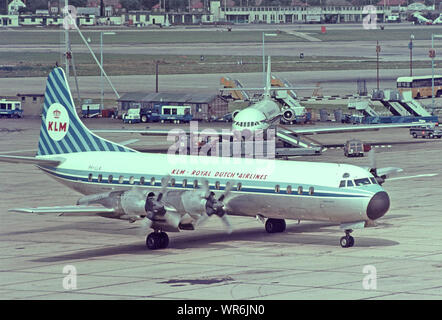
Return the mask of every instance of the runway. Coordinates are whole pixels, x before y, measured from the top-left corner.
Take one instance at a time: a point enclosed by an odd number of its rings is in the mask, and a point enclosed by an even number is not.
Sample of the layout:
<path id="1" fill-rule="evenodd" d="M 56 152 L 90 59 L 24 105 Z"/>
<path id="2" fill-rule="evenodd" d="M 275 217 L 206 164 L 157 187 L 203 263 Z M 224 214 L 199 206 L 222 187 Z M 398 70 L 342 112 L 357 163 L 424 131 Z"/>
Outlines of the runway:
<path id="1" fill-rule="evenodd" d="M 405 170 L 400 176 L 410 178 L 387 181 L 384 186 L 391 199 L 390 211 L 379 221 L 377 227 L 354 231 L 355 247 L 343 249 L 338 244 L 343 233 L 336 224 L 288 221 L 286 233 L 268 234 L 260 222 L 249 218 L 231 217 L 235 231 L 229 235 L 223 230 L 221 221 L 214 217 L 198 230 L 170 234 L 170 246 L 164 250 L 150 251 L 145 248 L 145 234 L 140 234 L 136 224 L 93 217 L 78 218 L 9 213 L 8 208 L 31 206 L 48 206 L 74 204 L 80 195 L 59 184 L 32 166 L 0 163 L 0 299 L 234 299 L 441 299 L 442 235 L 440 200 L 442 165 L 440 159 L 441 139 L 416 144 L 405 129 L 392 129 L 375 132 L 340 135 L 319 135 L 314 138 L 324 143 L 341 143 L 350 136 L 361 137 L 366 141 L 403 141 L 411 144 L 400 144 L 377 151 L 377 167 L 395 166 Z M 0 119 L 0 130 L 4 138 L 0 140 L 0 154 L 15 150 L 30 155 L 37 144 L 40 119 L 5 120 Z M 341 162 L 367 166 L 368 158 L 344 158 L 342 150 L 329 150 L 321 156 L 294 159 L 312 161 Z M 120 128 L 122 122 L 109 120 L 101 121 L 89 120 L 85 123 L 92 128 Z M 68 270 L 76 270 L 76 288 L 64 289 L 65 279 L 71 274 Z M 157 141 L 150 139 L 139 142 L 153 144 Z M 367 286 L 367 276 L 371 276 L 371 286 Z M 121 142 L 129 137 L 119 137 Z"/>

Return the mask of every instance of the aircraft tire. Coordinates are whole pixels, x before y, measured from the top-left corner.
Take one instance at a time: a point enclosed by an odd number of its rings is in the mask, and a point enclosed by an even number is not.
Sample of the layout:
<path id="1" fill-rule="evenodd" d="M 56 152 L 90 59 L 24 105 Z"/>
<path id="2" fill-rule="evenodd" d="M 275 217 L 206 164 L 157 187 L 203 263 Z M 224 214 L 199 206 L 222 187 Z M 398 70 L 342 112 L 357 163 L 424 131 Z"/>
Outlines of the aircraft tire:
<path id="1" fill-rule="evenodd" d="M 265 226 L 266 231 L 269 233 L 285 232 L 286 224 L 284 219 L 267 219 Z"/>
<path id="2" fill-rule="evenodd" d="M 351 236 L 343 236 L 340 240 L 340 246 L 344 248 L 353 247 L 354 243 L 354 238 Z"/>
<path id="3" fill-rule="evenodd" d="M 157 233 L 159 232 L 153 232 L 148 235 L 146 239 L 146 245 L 149 249 L 153 250 L 160 249 L 166 249 L 169 243 L 169 239 L 167 233 L 163 232 Z"/>

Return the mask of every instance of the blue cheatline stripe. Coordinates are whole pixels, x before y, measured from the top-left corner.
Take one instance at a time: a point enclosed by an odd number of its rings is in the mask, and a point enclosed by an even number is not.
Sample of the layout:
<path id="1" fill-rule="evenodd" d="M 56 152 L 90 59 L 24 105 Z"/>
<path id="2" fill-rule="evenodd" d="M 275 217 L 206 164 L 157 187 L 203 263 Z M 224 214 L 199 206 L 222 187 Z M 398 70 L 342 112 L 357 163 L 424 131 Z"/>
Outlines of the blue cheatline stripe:
<path id="1" fill-rule="evenodd" d="M 243 185 L 240 191 L 236 190 L 232 190 L 232 192 L 248 193 L 269 194 L 291 196 L 325 197 L 346 198 L 364 198 L 371 197 L 373 194 L 349 194 L 314 190 L 313 196 L 309 194 L 307 189 L 302 194 L 298 194 L 297 190 L 295 190 L 291 193 L 287 193 L 287 191 L 283 189 L 278 193 L 274 192 L 274 188 L 264 187 L 262 188 Z M 140 184 L 130 184 L 128 179 L 124 179 L 123 183 L 119 183 L 119 179 L 115 179 L 110 184 L 104 176 L 107 174 L 103 174 L 103 178 L 100 183 L 96 177 L 91 181 L 89 181 L 88 174 L 84 175 L 75 175 L 64 173 L 59 169 L 51 168 L 41 168 L 48 173 L 64 179 L 70 180 L 75 182 L 96 183 L 104 185 L 140 186 Z M 191 190 L 195 190 L 191 181 L 185 188 L 182 183 L 176 183 L 174 187 L 169 186 L 169 188 L 182 188 Z M 161 188 L 161 179 L 157 179 L 160 180 L 153 185 L 151 185 L 149 180 L 142 186 L 149 187 L 154 187 Z M 208 189 L 221 192 L 225 190 L 225 186 L 220 186 L 220 189 L 215 189 L 217 188 L 213 185 Z M 114 173 L 112 177 L 118 177 L 123 174 Z M 197 188 L 201 191 L 201 185 Z M 315 189 L 319 186 L 313 186 Z"/>

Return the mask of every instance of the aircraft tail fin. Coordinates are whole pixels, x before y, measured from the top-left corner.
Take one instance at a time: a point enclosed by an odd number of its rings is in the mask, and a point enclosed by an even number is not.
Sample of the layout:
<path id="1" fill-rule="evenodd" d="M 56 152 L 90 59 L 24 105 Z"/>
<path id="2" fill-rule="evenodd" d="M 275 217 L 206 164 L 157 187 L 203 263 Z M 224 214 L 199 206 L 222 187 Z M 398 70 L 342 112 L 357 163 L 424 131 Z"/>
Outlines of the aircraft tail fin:
<path id="1" fill-rule="evenodd" d="M 44 104 L 39 142 L 37 154 L 40 156 L 95 151 L 136 152 L 134 150 L 102 138 L 92 133 L 83 123 L 77 114 L 67 79 L 62 68 L 54 68 L 47 79 Z"/>

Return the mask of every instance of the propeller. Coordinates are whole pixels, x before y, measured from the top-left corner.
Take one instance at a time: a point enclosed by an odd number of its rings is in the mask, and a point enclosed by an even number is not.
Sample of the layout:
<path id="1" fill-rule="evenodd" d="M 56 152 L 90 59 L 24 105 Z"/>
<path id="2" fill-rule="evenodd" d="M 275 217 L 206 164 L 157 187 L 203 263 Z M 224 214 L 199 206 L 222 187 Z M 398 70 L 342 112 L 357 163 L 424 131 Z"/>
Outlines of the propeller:
<path id="1" fill-rule="evenodd" d="M 222 221 L 225 226 L 228 233 L 232 233 L 233 229 L 229 219 L 224 209 L 225 206 L 224 201 L 230 193 L 231 189 L 231 183 L 227 181 L 224 193 L 217 199 L 215 197 L 215 192 L 210 191 L 207 179 L 203 183 L 204 194 L 206 199 L 205 210 L 205 214 L 202 214 L 200 218 L 197 220 L 196 225 L 200 225 L 205 222 L 208 218 L 214 214 L 220 217 Z"/>
<path id="2" fill-rule="evenodd" d="M 151 191 L 147 196 L 145 204 L 145 210 L 147 214 L 147 218 L 151 220 L 155 218 L 155 216 L 163 216 L 167 223 L 173 227 L 177 228 L 181 220 L 181 216 L 175 208 L 166 205 L 162 200 L 165 193 L 166 193 L 170 178 L 170 176 L 162 178 L 161 183 L 162 188 L 155 200 L 155 194 Z"/>
<path id="3" fill-rule="evenodd" d="M 385 181 L 385 176 L 379 176 L 377 171 L 376 158 L 375 151 L 376 150 L 372 149 L 368 152 L 368 156 L 370 167 L 370 172 L 375 178 L 379 185 L 382 185 Z"/>

